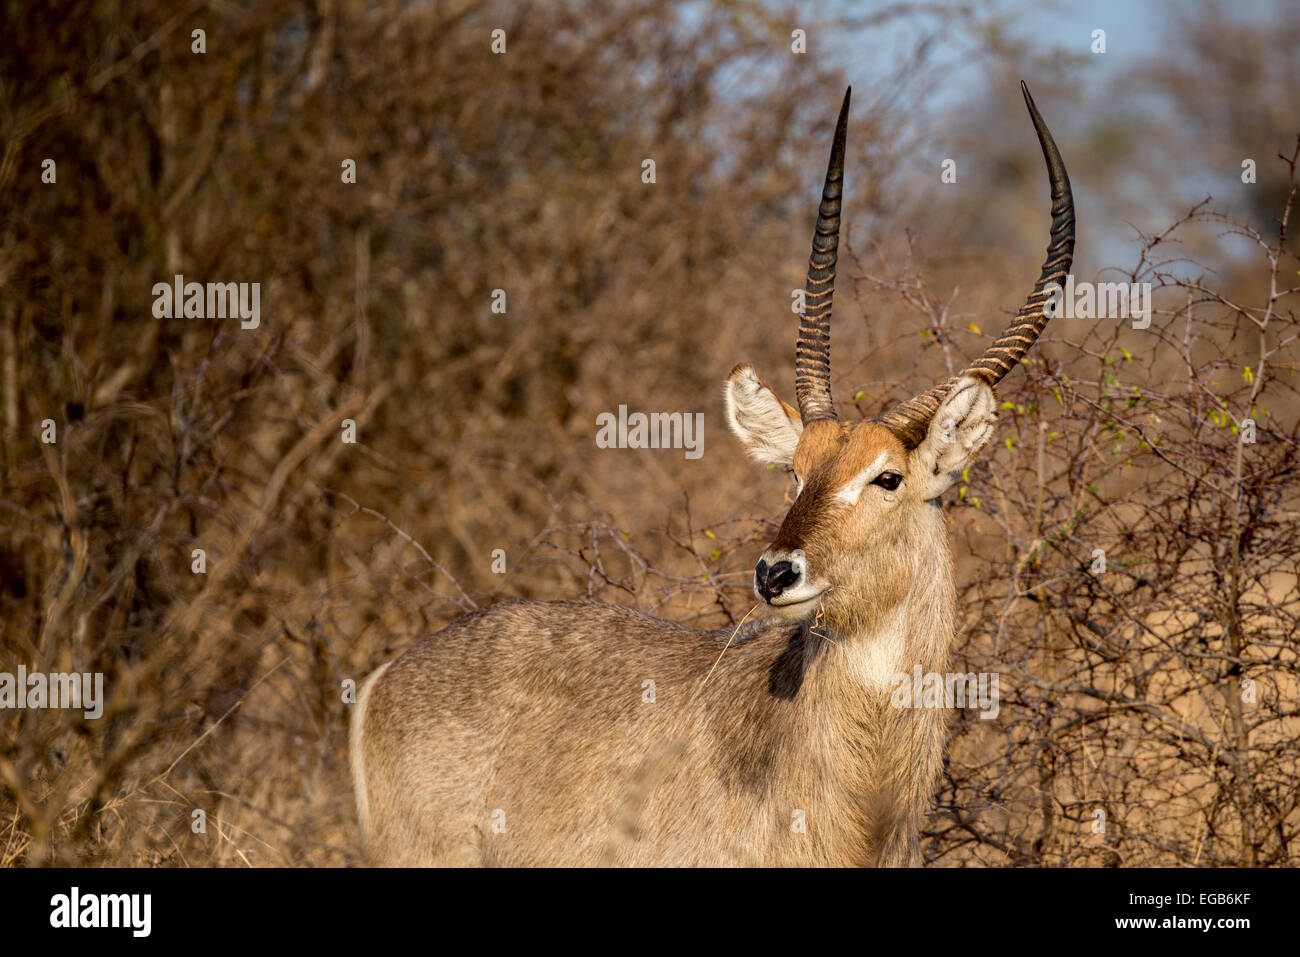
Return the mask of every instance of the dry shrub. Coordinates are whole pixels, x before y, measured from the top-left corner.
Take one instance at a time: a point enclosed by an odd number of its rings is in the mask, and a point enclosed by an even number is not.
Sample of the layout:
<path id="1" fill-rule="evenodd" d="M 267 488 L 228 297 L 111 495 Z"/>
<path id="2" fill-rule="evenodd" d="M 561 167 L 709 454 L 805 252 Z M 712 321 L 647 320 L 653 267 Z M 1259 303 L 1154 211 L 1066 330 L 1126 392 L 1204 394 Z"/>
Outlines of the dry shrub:
<path id="1" fill-rule="evenodd" d="M 103 671 L 109 700 L 100 721 L 62 710 L 0 713 L 0 861 L 7 864 L 343 864 L 359 860 L 345 750 L 344 684 L 464 611 L 510 596 L 611 600 L 705 626 L 735 621 L 749 609 L 751 564 L 780 516 L 784 476 L 753 473 L 721 429 L 719 380 L 738 358 L 788 380 L 794 332 L 788 290 L 799 284 L 815 185 L 843 80 L 815 57 L 771 63 L 789 31 L 757 2 L 699 8 L 687 18 L 668 2 L 310 5 L 274 0 L 241 7 L 52 3 L 33 15 L 2 7 L 0 231 L 0 671 Z M 1062 319 L 1007 387 L 998 445 L 949 499 L 964 603 L 958 665 L 1002 675 L 999 719 L 955 715 L 950 759 L 925 849 L 935 863 L 1287 863 L 1296 827 L 1296 551 L 1293 255 L 1285 240 L 1255 235 L 1268 267 L 1224 278 L 1165 257 L 1182 234 L 1222 224 L 1202 209 L 1148 243 L 1131 276 L 1159 288 L 1151 329 Z M 914 257 L 896 222 L 881 217 L 846 243 L 837 324 L 836 391 L 846 415 L 867 415 L 977 350 L 1000 320 L 970 332 L 949 306 L 1006 315 L 1016 263 L 963 278 L 961 298 L 932 294 L 934 263 L 981 258 L 943 237 Z M 618 407 L 706 411 L 706 456 L 595 448 L 595 415 Z M 887 203 L 902 116 L 897 103 L 860 97 L 849 183 L 855 211 Z M 180 272 L 193 280 L 262 283 L 262 323 L 154 317 L 152 287 Z M 1012 163 L 998 188 L 1042 191 L 1037 167 Z M 58 159 L 58 188 L 35 185 L 43 157 Z M 1045 209 L 1026 209 L 1023 237 L 1045 234 Z M 493 58 L 487 36 L 505 28 L 511 53 Z M 189 52 L 193 28 L 207 30 L 208 55 Z M 1256 443 L 1239 442 L 1244 418 L 1257 421 Z M 340 181 L 343 160 L 357 161 L 357 184 Z M 641 183 L 644 158 L 656 159 L 657 183 Z M 38 441 L 46 418 L 59 430 L 54 446 Z M 355 420 L 359 442 L 340 441 L 344 419 Z M 506 314 L 491 311 L 492 290 L 506 290 Z M 1107 572 L 1091 573 L 1094 548 L 1106 551 Z"/>

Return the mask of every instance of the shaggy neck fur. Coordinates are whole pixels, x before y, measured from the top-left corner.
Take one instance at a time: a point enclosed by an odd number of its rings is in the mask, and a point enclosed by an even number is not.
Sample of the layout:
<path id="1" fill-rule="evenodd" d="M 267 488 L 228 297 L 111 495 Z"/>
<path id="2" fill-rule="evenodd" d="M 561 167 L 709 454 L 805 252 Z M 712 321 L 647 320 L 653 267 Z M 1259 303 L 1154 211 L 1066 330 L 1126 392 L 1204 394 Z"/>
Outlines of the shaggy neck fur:
<path id="1" fill-rule="evenodd" d="M 946 671 L 954 632 L 954 596 L 950 555 L 941 510 L 925 505 L 925 531 L 908 559 L 916 563 L 915 573 L 905 579 L 911 584 L 891 607 L 873 607 L 854 595 L 797 629 L 784 658 L 797 658 L 797 662 L 778 659 L 769 676 L 769 693 L 792 704 L 786 741 L 795 753 L 789 755 L 790 800 L 796 802 L 814 792 L 824 811 L 817 818 L 826 837 L 826 857 L 834 862 L 838 847 L 865 849 L 865 854 L 849 863 L 904 866 L 921 864 L 916 836 L 927 812 L 942 758 L 947 716 L 944 709 L 896 708 L 890 701 L 899 675 L 910 677 L 917 664 L 926 673 Z M 855 609 L 853 615 L 832 614 L 842 607 Z"/>

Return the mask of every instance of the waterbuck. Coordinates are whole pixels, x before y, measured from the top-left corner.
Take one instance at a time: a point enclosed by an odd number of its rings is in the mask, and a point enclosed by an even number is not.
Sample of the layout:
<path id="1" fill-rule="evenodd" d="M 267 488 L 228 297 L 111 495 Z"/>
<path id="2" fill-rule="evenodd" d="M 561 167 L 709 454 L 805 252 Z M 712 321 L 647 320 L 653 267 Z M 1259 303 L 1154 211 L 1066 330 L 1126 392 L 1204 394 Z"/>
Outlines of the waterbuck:
<path id="1" fill-rule="evenodd" d="M 921 864 L 918 835 L 942 758 L 946 721 L 943 709 L 894 706 L 895 676 L 946 671 L 955 628 L 955 587 L 940 496 L 971 463 L 995 430 L 995 386 L 1024 356 L 1046 324 L 1047 285 L 1066 279 L 1074 246 L 1074 212 L 1068 177 L 1052 136 L 1021 84 L 1050 177 L 1053 217 L 1047 256 L 1032 292 L 1004 333 L 962 373 L 856 426 L 838 420 L 829 388 L 829 327 L 837 255 L 849 93 L 839 114 L 813 239 L 796 351 L 796 411 L 744 365 L 734 367 L 724 389 L 729 425 L 755 460 L 794 469 L 797 497 L 755 570 L 754 589 L 765 616 L 717 631 L 702 631 L 617 606 L 580 602 L 508 602 L 465 616 L 375 671 L 362 685 L 354 710 L 350 750 L 360 822 L 370 861 L 383 865 L 911 865 Z"/>

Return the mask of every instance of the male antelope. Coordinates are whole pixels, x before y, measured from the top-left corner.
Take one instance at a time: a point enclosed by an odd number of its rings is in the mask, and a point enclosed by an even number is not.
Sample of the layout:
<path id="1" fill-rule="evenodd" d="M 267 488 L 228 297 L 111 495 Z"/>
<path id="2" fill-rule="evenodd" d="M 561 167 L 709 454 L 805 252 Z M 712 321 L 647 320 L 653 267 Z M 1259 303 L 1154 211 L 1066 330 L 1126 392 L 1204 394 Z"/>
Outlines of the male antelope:
<path id="1" fill-rule="evenodd" d="M 1074 247 L 1074 213 L 1067 174 L 1052 137 L 1021 84 L 1050 176 L 1053 220 L 1047 257 L 1032 293 L 1002 336 L 964 372 L 866 422 L 839 422 L 829 388 L 829 330 L 838 241 L 849 94 L 840 111 L 814 235 L 796 351 L 796 412 L 742 364 L 732 369 L 724 393 L 729 425 L 754 459 L 793 468 L 798 496 L 755 569 L 755 593 L 774 616 L 707 633 L 621 607 L 581 602 L 506 602 L 464 617 L 377 670 L 363 684 L 354 711 L 350 747 L 360 822 L 372 863 L 391 865 L 863 865 L 920 864 L 918 833 L 941 761 L 946 724 L 942 710 L 890 706 L 896 673 L 945 672 L 954 635 L 955 593 L 945 522 L 938 500 L 994 433 L 996 384 L 1017 364 L 1046 325 L 1047 284 L 1065 280 Z M 645 680 L 655 681 L 654 702 L 642 700 Z"/>

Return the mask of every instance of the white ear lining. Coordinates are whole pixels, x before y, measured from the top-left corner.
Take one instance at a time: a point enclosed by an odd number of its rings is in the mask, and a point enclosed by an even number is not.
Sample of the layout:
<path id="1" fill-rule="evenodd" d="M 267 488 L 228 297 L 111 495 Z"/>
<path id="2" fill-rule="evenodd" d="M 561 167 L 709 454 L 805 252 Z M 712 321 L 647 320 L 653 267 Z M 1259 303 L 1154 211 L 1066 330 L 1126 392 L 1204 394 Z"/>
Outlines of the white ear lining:
<path id="1" fill-rule="evenodd" d="M 784 406 L 772 390 L 761 381 L 750 367 L 741 365 L 734 369 L 724 388 L 724 396 L 728 425 L 751 456 L 762 463 L 792 465 L 794 451 L 802 431 L 802 423 L 791 420 Z"/>
<path id="2" fill-rule="evenodd" d="M 922 493 L 931 498 L 941 495 L 970 463 L 993 434 L 996 420 L 996 401 L 991 387 L 976 378 L 968 376 L 958 382 L 936 411 L 926 437 L 914 453 L 916 479 L 922 486 Z"/>

